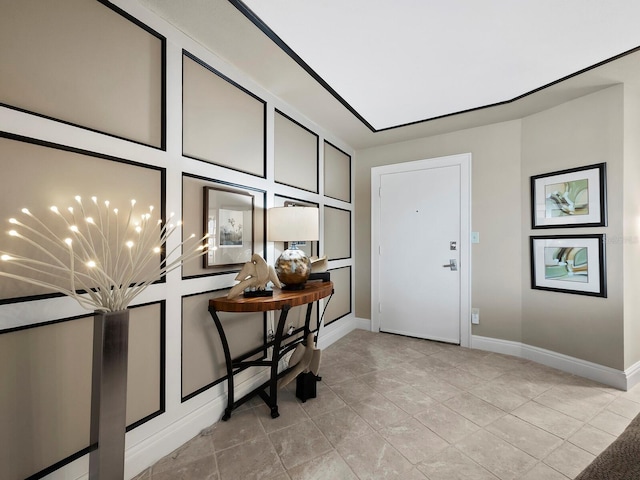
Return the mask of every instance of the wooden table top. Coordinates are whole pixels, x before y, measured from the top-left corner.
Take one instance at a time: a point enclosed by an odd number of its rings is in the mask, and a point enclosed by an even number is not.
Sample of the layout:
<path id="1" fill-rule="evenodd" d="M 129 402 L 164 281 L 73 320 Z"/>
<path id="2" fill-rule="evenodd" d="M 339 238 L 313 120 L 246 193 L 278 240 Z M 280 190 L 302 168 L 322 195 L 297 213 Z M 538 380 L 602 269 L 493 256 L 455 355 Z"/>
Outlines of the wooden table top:
<path id="1" fill-rule="evenodd" d="M 333 282 L 310 281 L 304 284 L 304 289 L 298 290 L 289 290 L 273 289 L 273 296 L 263 297 L 256 297 L 246 298 L 241 296 L 231 299 L 224 297 L 220 297 L 209 300 L 209 307 L 222 312 L 261 312 L 275 310 L 280 310 L 285 306 L 293 307 L 308 304 L 329 296 L 333 291 Z"/>

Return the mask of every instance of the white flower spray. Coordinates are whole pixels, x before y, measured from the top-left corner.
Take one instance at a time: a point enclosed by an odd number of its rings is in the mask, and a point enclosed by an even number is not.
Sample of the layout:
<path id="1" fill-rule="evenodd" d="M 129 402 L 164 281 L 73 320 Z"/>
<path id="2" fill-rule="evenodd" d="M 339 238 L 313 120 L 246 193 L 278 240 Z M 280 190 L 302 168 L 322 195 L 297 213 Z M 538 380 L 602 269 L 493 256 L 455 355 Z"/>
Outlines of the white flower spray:
<path id="1" fill-rule="evenodd" d="M 76 196 L 78 213 L 70 206 L 64 214 L 55 206 L 49 207 L 55 223 L 61 224 L 68 233 L 68 237 L 62 238 L 46 222 L 39 219 L 26 208 L 21 210 L 25 220 L 9 219 L 12 228 L 7 234 L 24 242 L 41 253 L 37 259 L 0 251 L 0 275 L 56 291 L 73 298 L 84 308 L 100 311 L 117 311 L 125 309 L 133 299 L 151 284 L 188 261 L 205 253 L 205 237 L 195 241 L 195 233 L 164 255 L 163 249 L 167 240 L 180 224 L 152 220 L 153 207 L 138 217 L 134 213 L 136 201 L 132 199 L 130 209 L 126 218 L 121 217 L 117 208 L 111 209 L 109 200 L 101 206 L 96 197 L 92 197 L 92 212 L 86 212 L 81 197 Z M 23 274 L 5 271 L 2 267 L 5 262 L 18 266 Z M 65 278 L 67 287 L 60 285 Z"/>

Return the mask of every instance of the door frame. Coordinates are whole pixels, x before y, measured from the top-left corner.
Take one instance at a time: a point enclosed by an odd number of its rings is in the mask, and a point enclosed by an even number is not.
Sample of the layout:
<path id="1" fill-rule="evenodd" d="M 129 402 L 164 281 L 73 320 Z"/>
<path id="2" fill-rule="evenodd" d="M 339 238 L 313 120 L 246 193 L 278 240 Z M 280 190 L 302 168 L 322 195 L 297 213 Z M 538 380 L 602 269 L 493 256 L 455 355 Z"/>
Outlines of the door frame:
<path id="1" fill-rule="evenodd" d="M 380 244 L 380 188 L 382 175 L 397 173 L 401 173 L 447 166 L 460 166 L 460 207 L 461 211 L 460 226 L 459 266 L 460 278 L 460 346 L 471 347 L 471 316 L 470 312 L 471 298 L 471 163 L 472 157 L 471 153 L 453 155 L 375 167 L 371 168 L 371 331 L 380 332 L 380 312 L 379 308 L 380 300 L 379 290 L 380 280 L 379 254 Z"/>

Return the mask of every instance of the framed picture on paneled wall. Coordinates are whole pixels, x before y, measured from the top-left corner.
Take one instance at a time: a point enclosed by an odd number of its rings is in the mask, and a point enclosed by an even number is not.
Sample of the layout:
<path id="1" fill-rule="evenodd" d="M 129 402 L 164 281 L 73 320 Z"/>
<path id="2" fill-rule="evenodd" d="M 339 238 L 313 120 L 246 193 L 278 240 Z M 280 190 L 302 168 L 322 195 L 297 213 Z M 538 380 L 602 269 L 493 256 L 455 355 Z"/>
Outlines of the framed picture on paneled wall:
<path id="1" fill-rule="evenodd" d="M 247 191 L 230 189 L 219 186 L 204 186 L 203 231 L 206 236 L 207 253 L 203 256 L 204 268 L 213 268 L 225 265 L 240 265 L 249 261 L 253 253 L 254 238 L 253 231 L 254 205 L 254 196 Z"/>
<path id="2" fill-rule="evenodd" d="M 265 218 L 266 192 L 256 188 L 184 173 L 182 179 L 182 199 L 183 241 L 194 234 L 199 238 L 211 232 L 211 236 L 208 240 L 211 253 L 204 255 L 204 259 L 194 258 L 184 263 L 182 267 L 182 279 L 214 275 L 220 275 L 239 271 L 244 263 L 250 260 L 252 254 L 256 253 L 264 258 L 266 248 L 265 237 Z"/>

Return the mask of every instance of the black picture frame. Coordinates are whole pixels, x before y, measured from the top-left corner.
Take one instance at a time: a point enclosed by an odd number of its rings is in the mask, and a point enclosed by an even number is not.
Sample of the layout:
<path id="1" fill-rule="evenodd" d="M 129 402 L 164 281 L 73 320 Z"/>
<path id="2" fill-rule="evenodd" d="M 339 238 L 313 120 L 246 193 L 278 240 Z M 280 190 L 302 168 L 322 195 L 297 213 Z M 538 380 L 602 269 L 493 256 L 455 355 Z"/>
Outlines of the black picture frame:
<path id="1" fill-rule="evenodd" d="M 242 265 L 251 259 L 254 252 L 254 235 L 253 220 L 255 207 L 253 195 L 246 191 L 214 186 L 204 186 L 203 213 L 203 234 L 208 236 L 205 241 L 207 252 L 203 257 L 203 268 L 212 268 Z"/>
<path id="2" fill-rule="evenodd" d="M 587 234 L 579 235 L 530 236 L 531 282 L 531 288 L 549 291 L 607 298 L 605 246 L 606 240 L 605 234 Z"/>
<path id="3" fill-rule="evenodd" d="M 607 225 L 606 170 L 606 163 L 591 165 L 537 175 L 530 178 L 531 196 L 531 207 L 532 229 L 586 227 L 601 227 Z"/>

